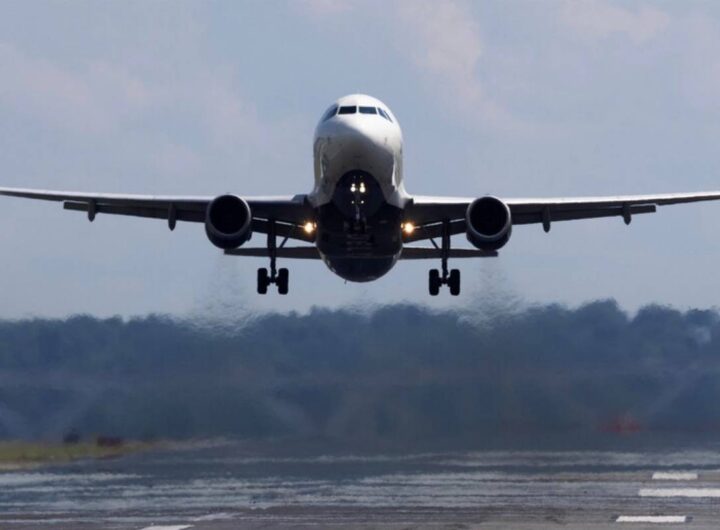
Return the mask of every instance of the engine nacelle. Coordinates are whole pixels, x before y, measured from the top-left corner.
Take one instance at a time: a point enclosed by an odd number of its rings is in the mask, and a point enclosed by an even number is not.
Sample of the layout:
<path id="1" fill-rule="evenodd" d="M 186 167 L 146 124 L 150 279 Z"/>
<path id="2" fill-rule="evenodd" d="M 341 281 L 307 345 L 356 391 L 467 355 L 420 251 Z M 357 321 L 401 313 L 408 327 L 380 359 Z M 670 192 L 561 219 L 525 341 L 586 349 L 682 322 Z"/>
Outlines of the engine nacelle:
<path id="1" fill-rule="evenodd" d="M 209 204 L 206 211 L 205 227 L 208 238 L 214 245 L 222 249 L 230 249 L 239 247 L 251 238 L 252 216 L 250 208 L 246 201 L 234 195 L 221 195 L 212 200 Z"/>
<path id="2" fill-rule="evenodd" d="M 487 196 L 477 199 L 469 205 L 466 213 L 467 239 L 476 247 L 483 250 L 496 250 L 504 246 L 509 240 L 512 229 L 512 221 L 511 212 L 507 204 L 495 197 Z"/>

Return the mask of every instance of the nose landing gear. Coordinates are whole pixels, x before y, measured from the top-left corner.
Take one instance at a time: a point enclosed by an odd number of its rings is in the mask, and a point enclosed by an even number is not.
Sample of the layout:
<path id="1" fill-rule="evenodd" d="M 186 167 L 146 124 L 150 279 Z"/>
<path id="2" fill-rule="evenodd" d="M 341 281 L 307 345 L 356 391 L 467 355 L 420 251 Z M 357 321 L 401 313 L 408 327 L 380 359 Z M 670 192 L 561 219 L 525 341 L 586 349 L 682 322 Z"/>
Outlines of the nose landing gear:
<path id="1" fill-rule="evenodd" d="M 276 264 L 277 254 L 275 226 L 275 222 L 271 220 L 268 224 L 268 234 L 267 241 L 268 251 L 270 258 L 270 271 L 266 268 L 259 268 L 257 271 L 257 292 L 260 294 L 267 294 L 269 284 L 276 284 L 279 295 L 286 295 L 289 290 L 289 270 L 285 268 L 276 269 Z"/>
<path id="2" fill-rule="evenodd" d="M 440 248 L 441 252 L 441 259 L 442 266 L 441 270 L 433 269 L 429 271 L 428 287 L 430 296 L 438 296 L 441 285 L 448 285 L 451 296 L 458 296 L 460 293 L 460 271 L 457 269 L 448 270 L 448 261 L 450 250 L 450 224 L 447 220 L 443 222 L 442 244 Z"/>

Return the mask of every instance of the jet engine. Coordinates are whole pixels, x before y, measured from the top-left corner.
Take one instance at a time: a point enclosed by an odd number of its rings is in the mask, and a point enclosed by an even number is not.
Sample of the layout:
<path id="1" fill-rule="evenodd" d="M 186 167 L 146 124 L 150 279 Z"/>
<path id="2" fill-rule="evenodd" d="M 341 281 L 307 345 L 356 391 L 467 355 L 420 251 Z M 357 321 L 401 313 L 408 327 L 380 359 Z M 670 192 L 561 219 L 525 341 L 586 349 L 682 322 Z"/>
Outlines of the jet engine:
<path id="1" fill-rule="evenodd" d="M 512 227 L 511 211 L 506 203 L 496 197 L 486 196 L 475 200 L 468 206 L 466 214 L 467 238 L 475 247 L 484 250 L 496 250 L 504 246 L 510 238 Z"/>
<path id="2" fill-rule="evenodd" d="M 246 201 L 239 197 L 230 194 L 218 196 L 209 203 L 206 212 L 205 227 L 208 238 L 214 245 L 222 249 L 228 249 L 237 248 L 250 239 L 251 235 L 252 216 L 250 208 Z"/>

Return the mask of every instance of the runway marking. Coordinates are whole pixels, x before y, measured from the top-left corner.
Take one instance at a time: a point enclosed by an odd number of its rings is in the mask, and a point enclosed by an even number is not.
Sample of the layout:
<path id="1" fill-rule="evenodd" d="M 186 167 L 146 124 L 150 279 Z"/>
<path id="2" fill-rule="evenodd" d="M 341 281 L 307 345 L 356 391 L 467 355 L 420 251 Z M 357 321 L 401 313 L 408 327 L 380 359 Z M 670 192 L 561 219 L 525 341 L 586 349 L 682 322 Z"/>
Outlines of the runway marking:
<path id="1" fill-rule="evenodd" d="M 153 526 L 146 527 L 140 530 L 185 530 L 193 527 L 193 525 L 151 525 Z"/>
<path id="2" fill-rule="evenodd" d="M 644 497 L 681 497 L 704 498 L 720 498 L 720 488 L 644 488 L 639 490 L 639 496 Z"/>
<path id="3" fill-rule="evenodd" d="M 235 516 L 232 514 L 224 512 L 219 512 L 217 513 L 213 513 L 205 515 L 194 517 L 190 520 L 197 522 L 210 521 L 223 520 L 227 520 L 234 519 Z"/>
<path id="4" fill-rule="evenodd" d="M 699 475 L 695 472 L 655 472 L 652 476 L 652 480 L 671 480 L 684 481 L 697 480 Z"/>
<path id="5" fill-rule="evenodd" d="M 617 517 L 616 522 L 621 523 L 656 523 L 660 524 L 667 523 L 684 523 L 688 522 L 688 516 L 626 516 L 622 515 Z"/>

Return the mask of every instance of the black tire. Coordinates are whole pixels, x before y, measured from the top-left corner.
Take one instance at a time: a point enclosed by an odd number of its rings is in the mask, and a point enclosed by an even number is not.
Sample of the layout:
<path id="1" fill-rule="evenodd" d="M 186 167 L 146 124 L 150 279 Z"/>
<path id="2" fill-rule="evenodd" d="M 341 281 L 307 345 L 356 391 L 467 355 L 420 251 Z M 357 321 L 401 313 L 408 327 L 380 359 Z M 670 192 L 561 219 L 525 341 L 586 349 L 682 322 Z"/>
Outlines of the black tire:
<path id="1" fill-rule="evenodd" d="M 461 278 L 459 269 L 452 269 L 450 272 L 448 282 L 450 294 L 454 296 L 458 296 L 460 294 L 460 290 Z"/>
<path id="2" fill-rule="evenodd" d="M 286 295 L 289 290 L 289 272 L 287 268 L 279 268 L 277 278 L 278 293 L 281 295 Z"/>
<path id="3" fill-rule="evenodd" d="M 432 296 L 438 296 L 441 283 L 439 272 L 437 269 L 431 269 L 429 272 L 429 278 L 428 282 L 429 294 Z"/>
<path id="4" fill-rule="evenodd" d="M 262 294 L 263 295 L 267 293 L 269 283 L 268 270 L 265 268 L 259 268 L 257 271 L 257 290 L 258 294 Z"/>

